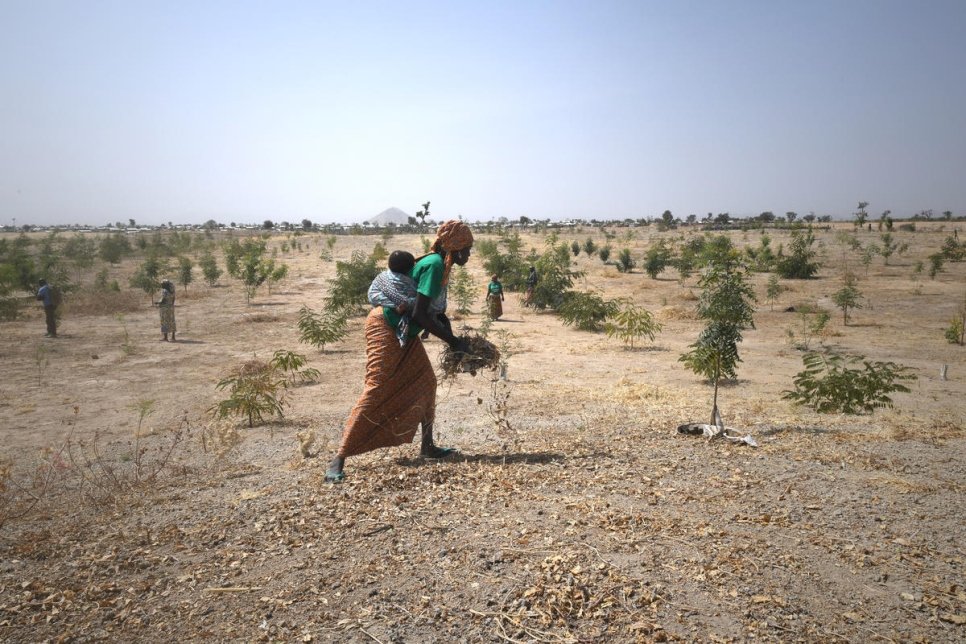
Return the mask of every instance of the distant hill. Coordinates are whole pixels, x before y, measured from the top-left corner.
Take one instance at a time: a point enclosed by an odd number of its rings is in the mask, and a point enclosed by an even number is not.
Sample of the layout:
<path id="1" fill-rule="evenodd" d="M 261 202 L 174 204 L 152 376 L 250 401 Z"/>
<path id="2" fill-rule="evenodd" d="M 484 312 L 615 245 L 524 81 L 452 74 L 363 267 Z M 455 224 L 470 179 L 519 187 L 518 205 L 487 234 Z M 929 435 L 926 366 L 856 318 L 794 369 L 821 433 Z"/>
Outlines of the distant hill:
<path id="1" fill-rule="evenodd" d="M 408 224 L 410 215 L 396 207 L 392 207 L 385 210 L 379 214 L 366 220 L 370 224 L 383 226 L 392 223 L 398 225 L 404 225 Z"/>

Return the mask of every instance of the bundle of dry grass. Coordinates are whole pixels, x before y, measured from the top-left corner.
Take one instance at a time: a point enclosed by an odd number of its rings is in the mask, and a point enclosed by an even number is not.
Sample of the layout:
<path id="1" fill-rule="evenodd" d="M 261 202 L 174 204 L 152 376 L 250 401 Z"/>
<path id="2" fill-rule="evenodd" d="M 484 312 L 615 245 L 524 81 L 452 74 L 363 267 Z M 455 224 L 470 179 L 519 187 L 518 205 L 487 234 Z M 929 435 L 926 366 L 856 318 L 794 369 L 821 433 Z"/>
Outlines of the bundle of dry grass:
<path id="1" fill-rule="evenodd" d="M 500 359 L 500 352 L 494 345 L 481 335 L 476 334 L 472 336 L 463 336 L 471 350 L 467 353 L 455 351 L 448 346 L 440 355 L 440 367 L 444 378 L 453 378 L 459 373 L 469 373 L 474 376 L 479 369 L 496 369 Z"/>

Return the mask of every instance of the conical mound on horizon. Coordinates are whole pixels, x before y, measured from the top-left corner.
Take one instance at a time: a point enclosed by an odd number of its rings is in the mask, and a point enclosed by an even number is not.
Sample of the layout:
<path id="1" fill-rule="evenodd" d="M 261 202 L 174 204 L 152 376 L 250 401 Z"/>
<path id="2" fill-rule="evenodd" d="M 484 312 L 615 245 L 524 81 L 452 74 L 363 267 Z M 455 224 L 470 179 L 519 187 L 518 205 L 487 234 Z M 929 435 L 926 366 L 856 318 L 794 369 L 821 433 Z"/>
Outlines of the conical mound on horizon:
<path id="1" fill-rule="evenodd" d="M 390 207 L 377 215 L 366 220 L 369 224 L 378 225 L 385 225 L 389 224 L 404 225 L 408 224 L 410 215 L 398 208 L 394 207 Z"/>

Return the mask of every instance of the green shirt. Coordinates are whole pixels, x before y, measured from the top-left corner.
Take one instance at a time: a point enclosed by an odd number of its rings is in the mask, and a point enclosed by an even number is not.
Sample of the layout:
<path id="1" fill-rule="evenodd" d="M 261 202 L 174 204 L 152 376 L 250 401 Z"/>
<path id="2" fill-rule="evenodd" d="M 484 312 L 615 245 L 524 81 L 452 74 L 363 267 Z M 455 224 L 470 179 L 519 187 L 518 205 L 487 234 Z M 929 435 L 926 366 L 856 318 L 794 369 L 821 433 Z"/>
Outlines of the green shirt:
<path id="1" fill-rule="evenodd" d="M 491 281 L 488 286 L 488 290 L 490 294 L 502 294 L 503 290 L 502 287 L 502 283 L 498 282 Z"/>
<path id="2" fill-rule="evenodd" d="M 432 300 L 439 296 L 442 291 L 442 280 L 444 268 L 443 257 L 437 253 L 432 253 L 418 260 L 409 275 L 413 278 L 416 283 L 418 293 L 427 297 Z M 393 307 L 383 307 L 384 317 L 391 328 L 396 329 L 401 317 Z M 414 321 L 410 324 L 408 334 L 410 338 L 417 336 L 422 330 Z M 411 316 L 413 311 L 406 312 Z"/>

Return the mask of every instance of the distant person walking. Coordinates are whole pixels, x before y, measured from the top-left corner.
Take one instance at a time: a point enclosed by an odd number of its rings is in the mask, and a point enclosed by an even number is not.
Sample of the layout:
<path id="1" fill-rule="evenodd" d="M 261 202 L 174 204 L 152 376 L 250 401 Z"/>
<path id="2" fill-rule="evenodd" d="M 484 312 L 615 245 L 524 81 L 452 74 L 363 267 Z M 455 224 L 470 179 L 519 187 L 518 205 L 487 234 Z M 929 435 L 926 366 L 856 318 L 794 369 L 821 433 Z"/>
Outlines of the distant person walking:
<path id="1" fill-rule="evenodd" d="M 157 303 L 160 313 L 161 332 L 164 341 L 168 341 L 168 334 L 170 333 L 172 342 L 176 341 L 176 327 L 174 307 L 175 303 L 175 286 L 168 280 L 161 282 L 161 298 Z"/>
<path id="2" fill-rule="evenodd" d="M 57 332 L 56 311 L 59 303 L 57 293 L 53 287 L 49 285 L 45 279 L 40 279 L 36 299 L 42 302 L 45 314 L 46 326 L 46 332 L 45 337 L 57 338 Z"/>
<path id="3" fill-rule="evenodd" d="M 502 285 L 498 275 L 493 275 L 489 284 L 488 284 L 486 297 L 489 309 L 489 317 L 494 320 L 498 320 L 503 315 L 503 308 L 502 303 L 505 299 Z"/>
<path id="4" fill-rule="evenodd" d="M 530 266 L 528 276 L 526 280 L 526 288 L 524 304 L 532 307 L 535 288 L 539 280 L 537 273 L 534 266 Z"/>

